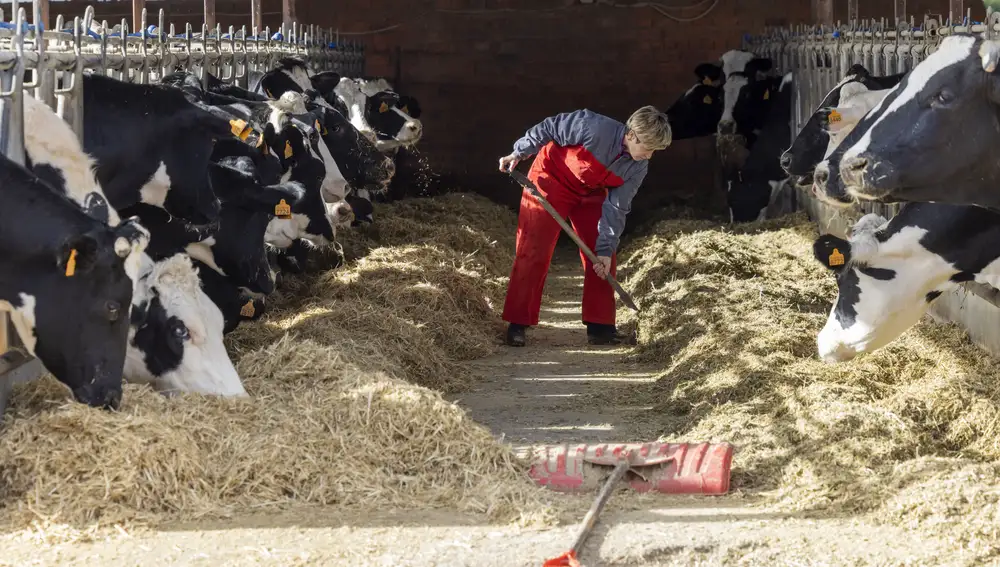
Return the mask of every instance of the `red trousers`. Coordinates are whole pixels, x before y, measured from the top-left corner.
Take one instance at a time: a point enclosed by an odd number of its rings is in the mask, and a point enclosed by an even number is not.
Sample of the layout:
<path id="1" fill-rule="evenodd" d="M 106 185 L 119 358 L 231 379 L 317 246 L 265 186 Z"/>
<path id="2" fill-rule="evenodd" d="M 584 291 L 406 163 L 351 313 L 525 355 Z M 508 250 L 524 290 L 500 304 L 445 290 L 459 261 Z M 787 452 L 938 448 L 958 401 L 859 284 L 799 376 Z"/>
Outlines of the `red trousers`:
<path id="1" fill-rule="evenodd" d="M 502 318 L 509 323 L 531 326 L 538 325 L 542 294 L 554 250 L 562 228 L 526 188 L 522 193 L 520 205 L 515 257 L 510 277 Z M 546 146 L 537 156 L 527 176 L 563 218 L 568 217 L 573 228 L 587 246 L 593 251 L 596 244 L 603 203 L 607 195 L 607 187 L 589 188 L 567 169 L 564 149 Z M 582 321 L 590 323 L 614 325 L 616 312 L 614 289 L 593 271 L 593 264 L 581 250 L 580 254 L 585 272 L 582 305 Z M 612 255 L 611 274 L 616 275 L 616 256 Z M 605 174 L 602 178 L 606 180 L 608 175 L 617 180 L 613 174 Z M 575 160 L 569 159 L 571 167 Z"/>

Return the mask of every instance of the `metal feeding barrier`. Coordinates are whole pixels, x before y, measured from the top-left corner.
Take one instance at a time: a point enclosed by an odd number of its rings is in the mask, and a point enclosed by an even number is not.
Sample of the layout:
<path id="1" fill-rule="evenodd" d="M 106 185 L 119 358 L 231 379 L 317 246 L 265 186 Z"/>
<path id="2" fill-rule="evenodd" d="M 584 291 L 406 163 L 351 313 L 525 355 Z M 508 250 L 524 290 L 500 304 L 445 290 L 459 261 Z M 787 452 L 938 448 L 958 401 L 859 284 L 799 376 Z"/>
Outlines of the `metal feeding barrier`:
<path id="1" fill-rule="evenodd" d="M 205 84 L 209 73 L 228 83 L 247 88 L 250 72 L 267 72 L 282 58 L 292 56 L 303 59 L 317 72 L 327 70 L 351 77 L 364 75 L 365 49 L 362 43 L 341 39 L 336 31 L 311 25 L 283 24 L 273 35 L 270 28 L 227 27 L 185 24 L 178 30 L 173 23 L 166 24 L 164 9 L 159 9 L 157 25 L 147 25 L 147 10 L 142 8 L 140 29 L 130 33 L 126 19 L 111 27 L 106 20 L 95 22 L 93 6 L 88 5 L 83 15 L 68 21 L 59 15 L 53 30 L 44 29 L 42 12 L 48 0 L 33 0 L 31 25 L 28 21 L 26 9 L 16 0 L 4 6 L 11 6 L 10 21 L 0 9 L 0 153 L 20 164 L 25 164 L 23 93 L 44 101 L 69 123 L 79 138 L 83 140 L 82 79 L 84 72 L 102 73 L 120 80 L 137 83 L 155 82 L 164 75 L 182 69 L 197 74 Z M 36 379 L 45 371 L 39 361 L 28 354 L 8 316 L 0 312 L 0 419 L 5 409 L 13 383 Z M 30 70 L 31 81 L 24 80 Z"/>
<path id="2" fill-rule="evenodd" d="M 918 27 L 913 17 L 906 19 L 855 20 L 845 25 L 801 25 L 788 27 L 768 28 L 760 35 L 746 35 L 743 39 L 743 49 L 771 58 L 776 69 L 782 73 L 793 72 L 795 79 L 790 124 L 793 140 L 827 95 L 845 75 L 853 64 L 863 64 L 873 75 L 880 76 L 908 72 L 934 52 L 944 38 L 957 33 L 973 33 L 989 39 L 1000 38 L 1000 13 L 987 8 L 985 22 L 972 21 L 970 9 L 961 19 L 925 16 Z M 854 215 L 875 213 L 889 220 L 899 212 L 900 204 L 866 203 L 853 206 Z M 974 282 L 965 282 L 964 288 L 1000 308 L 1000 289 Z M 795 201 L 799 210 L 806 203 L 815 201 L 811 195 L 800 190 Z"/>

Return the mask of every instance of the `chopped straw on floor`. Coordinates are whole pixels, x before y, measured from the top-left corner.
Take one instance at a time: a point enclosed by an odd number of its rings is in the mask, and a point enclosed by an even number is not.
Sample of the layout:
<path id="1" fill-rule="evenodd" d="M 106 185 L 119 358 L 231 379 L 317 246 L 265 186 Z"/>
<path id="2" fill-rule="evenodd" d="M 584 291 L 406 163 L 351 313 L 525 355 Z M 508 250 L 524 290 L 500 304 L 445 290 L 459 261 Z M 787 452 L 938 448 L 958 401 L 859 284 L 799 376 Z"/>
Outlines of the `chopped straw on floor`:
<path id="1" fill-rule="evenodd" d="M 608 392 L 608 396 L 653 406 L 668 440 L 730 441 L 737 447 L 733 473 L 733 488 L 765 494 L 771 503 L 784 510 L 860 513 L 897 524 L 953 530 L 956 539 L 997 542 L 997 506 L 1000 499 L 1000 373 L 995 360 L 973 344 L 959 327 L 925 320 L 885 348 L 848 363 L 832 366 L 818 361 L 815 341 L 837 293 L 833 277 L 812 258 L 811 246 L 816 226 L 801 213 L 775 221 L 731 227 L 704 221 L 662 221 L 627 243 L 623 265 L 630 275 L 625 284 L 645 311 L 637 318 L 624 308 L 620 316 L 638 325 L 639 344 L 631 357 L 661 366 L 663 372 L 650 388 Z"/>
<path id="2" fill-rule="evenodd" d="M 67 390 L 50 377 L 17 387 L 0 436 L 0 513 L 15 526 L 26 526 L 39 519 L 74 525 L 141 523 L 233 515 L 263 508 L 292 505 L 326 505 L 346 509 L 444 508 L 481 513 L 496 521 L 543 522 L 552 519 L 548 496 L 528 479 L 525 464 L 456 406 L 443 400 L 439 390 L 461 389 L 469 380 L 459 361 L 485 355 L 497 347 L 501 323 L 495 305 L 511 255 L 516 216 L 482 198 L 465 195 L 402 202 L 378 208 L 380 238 L 355 238 L 360 258 L 335 271 L 290 279 L 258 323 L 241 325 L 226 341 L 251 397 L 245 400 L 226 400 L 192 395 L 167 399 L 144 387 L 128 385 L 120 413 L 94 410 L 69 401 Z"/>

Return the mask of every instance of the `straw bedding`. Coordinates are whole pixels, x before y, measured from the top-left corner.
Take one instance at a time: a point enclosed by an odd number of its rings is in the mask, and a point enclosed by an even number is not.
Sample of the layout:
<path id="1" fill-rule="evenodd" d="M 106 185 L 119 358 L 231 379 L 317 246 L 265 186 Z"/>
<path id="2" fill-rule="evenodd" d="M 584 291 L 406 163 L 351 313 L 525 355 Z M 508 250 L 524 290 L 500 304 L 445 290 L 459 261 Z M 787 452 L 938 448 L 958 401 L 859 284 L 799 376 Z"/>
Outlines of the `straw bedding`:
<path id="1" fill-rule="evenodd" d="M 17 388 L 0 437 L 0 515 L 19 527 L 39 518 L 76 525 L 148 522 L 231 515 L 273 506 L 308 504 L 355 508 L 400 509 L 442 507 L 482 513 L 497 521 L 545 521 L 551 517 L 545 493 L 528 480 L 525 465 L 459 408 L 444 401 L 438 390 L 460 389 L 468 380 L 457 361 L 489 353 L 498 342 L 493 334 L 502 327 L 494 307 L 506 254 L 510 255 L 515 215 L 478 197 L 453 195 L 380 207 L 381 238 L 353 244 L 365 255 L 336 271 L 289 279 L 259 323 L 241 325 L 226 341 L 251 399 L 227 400 L 192 395 L 167 399 L 144 387 L 127 385 L 121 413 L 102 412 L 69 401 L 67 390 L 50 377 Z"/>
<path id="2" fill-rule="evenodd" d="M 637 318 L 623 308 L 621 316 L 638 326 L 640 344 L 631 357 L 663 368 L 657 383 L 644 390 L 608 394 L 655 406 L 667 440 L 729 441 L 738 446 L 733 475 L 734 488 L 762 494 L 779 509 L 866 514 L 879 519 L 939 532 L 949 528 L 960 541 L 997 541 L 997 506 L 1000 501 L 1000 377 L 995 360 L 971 343 L 960 328 L 924 320 L 887 347 L 842 365 L 826 365 L 817 359 L 815 337 L 824 324 L 837 290 L 833 277 L 812 257 L 811 244 L 818 232 L 802 213 L 779 220 L 733 228 L 706 221 L 662 221 L 627 244 L 623 265 L 631 274 L 625 284 L 645 311 Z"/>

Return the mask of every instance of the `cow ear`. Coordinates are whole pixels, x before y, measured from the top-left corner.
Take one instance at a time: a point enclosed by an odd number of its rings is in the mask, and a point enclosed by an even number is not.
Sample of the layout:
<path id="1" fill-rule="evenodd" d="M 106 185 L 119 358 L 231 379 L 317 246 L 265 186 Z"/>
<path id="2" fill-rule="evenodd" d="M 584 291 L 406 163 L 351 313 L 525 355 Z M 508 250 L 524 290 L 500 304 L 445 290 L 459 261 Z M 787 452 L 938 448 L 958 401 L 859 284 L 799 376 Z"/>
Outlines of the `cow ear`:
<path id="1" fill-rule="evenodd" d="M 695 68 L 694 73 L 703 84 L 711 84 L 721 79 L 722 71 L 721 67 L 719 65 L 712 63 L 702 63 Z"/>
<path id="2" fill-rule="evenodd" d="M 418 100 L 410 96 L 401 96 L 399 104 L 401 110 L 409 116 L 415 119 L 419 119 L 422 112 Z"/>
<path id="3" fill-rule="evenodd" d="M 263 298 L 257 298 L 241 292 L 239 300 L 240 304 L 239 318 L 243 321 L 251 321 L 259 319 L 263 315 L 266 310 L 266 304 Z"/>
<path id="4" fill-rule="evenodd" d="M 266 186 L 253 191 L 248 196 L 262 211 L 266 211 L 278 218 L 290 218 L 292 209 L 305 195 L 305 189 L 298 183 L 287 183 L 276 185 Z"/>
<path id="5" fill-rule="evenodd" d="M 858 80 L 865 79 L 870 77 L 870 72 L 861 64 L 853 64 L 848 70 L 845 74 L 845 76 L 850 76 L 854 75 Z"/>
<path id="6" fill-rule="evenodd" d="M 815 258 L 822 264 L 833 271 L 840 271 L 850 260 L 850 243 L 845 240 L 829 234 L 821 235 L 814 243 L 813 248 Z"/>
<path id="7" fill-rule="evenodd" d="M 310 81 L 314 89 L 324 98 L 333 93 L 335 88 L 339 83 L 341 79 L 340 74 L 332 71 L 325 71 L 311 76 Z"/>
<path id="8" fill-rule="evenodd" d="M 56 266 L 67 278 L 91 272 L 97 263 L 99 254 L 99 241 L 96 234 L 90 232 L 72 237 L 61 246 L 56 254 Z"/>

